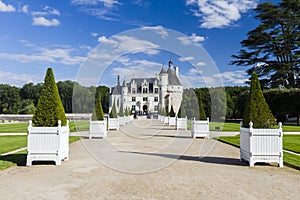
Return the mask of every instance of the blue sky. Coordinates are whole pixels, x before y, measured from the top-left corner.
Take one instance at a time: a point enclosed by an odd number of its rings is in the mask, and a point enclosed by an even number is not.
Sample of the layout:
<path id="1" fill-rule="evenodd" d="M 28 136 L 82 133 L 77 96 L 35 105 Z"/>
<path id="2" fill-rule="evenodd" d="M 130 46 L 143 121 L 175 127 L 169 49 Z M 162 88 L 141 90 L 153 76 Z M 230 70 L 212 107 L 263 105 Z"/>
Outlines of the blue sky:
<path id="1" fill-rule="evenodd" d="M 175 66 L 179 66 L 183 76 L 190 81 L 191 86 L 197 87 L 205 85 L 198 82 L 193 82 L 193 79 L 205 79 L 209 82 L 209 76 L 221 77 L 224 85 L 243 85 L 248 78 L 245 72 L 246 68 L 229 65 L 231 55 L 238 52 L 240 48 L 240 41 L 246 38 L 246 33 L 256 27 L 258 23 L 254 18 L 253 8 L 263 1 L 253 0 L 164 0 L 160 1 L 152 0 L 134 0 L 130 1 L 114 0 L 69 0 L 61 1 L 45 0 L 41 1 L 31 0 L 24 1 L 12 0 L 0 0 L 0 64 L 0 83 L 9 84 L 19 86 L 29 82 L 42 82 L 47 68 L 52 66 L 57 81 L 64 80 L 77 80 L 80 69 L 86 65 L 95 50 L 105 44 L 112 44 L 112 37 L 128 30 L 135 29 L 158 33 L 162 38 L 166 38 L 166 30 L 175 31 L 186 36 L 188 40 L 206 50 L 211 59 L 211 63 L 216 66 L 220 74 L 200 74 L 212 66 L 204 62 L 202 68 L 195 69 L 191 62 L 196 56 L 179 55 L 161 50 L 154 51 L 161 48 L 160 44 L 152 44 L 146 48 L 151 47 L 154 52 L 132 52 L 127 48 L 124 55 L 110 63 L 98 81 L 99 84 L 105 84 L 111 87 L 116 81 L 116 74 L 121 73 L 122 79 L 127 79 L 131 76 L 154 76 L 164 62 L 165 68 L 171 56 Z M 122 37 L 122 43 L 131 45 L 132 37 Z M 136 73 L 132 73 L 134 69 Z"/>

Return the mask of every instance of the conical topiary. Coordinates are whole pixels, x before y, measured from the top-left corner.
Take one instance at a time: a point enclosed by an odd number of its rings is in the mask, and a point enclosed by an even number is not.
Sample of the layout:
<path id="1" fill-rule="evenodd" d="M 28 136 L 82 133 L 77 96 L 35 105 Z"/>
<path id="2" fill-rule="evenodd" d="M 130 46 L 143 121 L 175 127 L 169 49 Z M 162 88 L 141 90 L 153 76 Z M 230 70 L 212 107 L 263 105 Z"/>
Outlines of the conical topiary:
<path id="1" fill-rule="evenodd" d="M 117 114 L 121 117 L 124 117 L 124 111 L 123 104 L 121 102 L 120 111 L 119 109 L 119 114 Z"/>
<path id="2" fill-rule="evenodd" d="M 181 105 L 178 111 L 177 117 L 180 118 L 182 117 L 182 110 Z"/>
<path id="3" fill-rule="evenodd" d="M 117 114 L 118 116 L 115 103 L 115 99 L 114 101 L 110 114 L 109 112 L 109 117 L 112 118 L 117 118 Z"/>
<path id="4" fill-rule="evenodd" d="M 176 115 L 174 111 L 173 106 L 171 106 L 171 111 L 170 109 L 169 116 L 171 117 L 175 117 Z"/>
<path id="5" fill-rule="evenodd" d="M 129 116 L 129 110 L 127 106 L 125 109 L 125 116 Z"/>
<path id="6" fill-rule="evenodd" d="M 102 107 L 101 98 L 101 94 L 99 88 L 96 89 L 95 102 L 95 106 L 94 111 L 92 116 L 92 120 L 95 121 L 105 120 L 104 119 L 104 113 Z"/>
<path id="7" fill-rule="evenodd" d="M 204 104 L 203 104 L 201 99 L 199 99 L 199 108 L 200 120 L 207 120 L 206 114 L 204 110 Z"/>
<path id="8" fill-rule="evenodd" d="M 256 128 L 270 128 L 276 124 L 275 119 L 263 95 L 258 78 L 257 74 L 253 73 L 252 75 L 251 82 L 250 93 L 246 102 L 246 103 L 243 115 L 243 127 L 249 127 L 249 123 L 253 121 L 253 127 Z"/>
<path id="9" fill-rule="evenodd" d="M 60 125 L 65 126 L 67 122 L 67 119 L 65 113 L 64 108 L 61 101 L 58 90 L 55 80 L 53 72 L 51 68 L 48 68 L 47 71 L 42 88 L 40 97 L 33 116 L 32 121 L 34 126 L 43 127 L 41 126 L 47 127 L 51 127 L 58 126 L 58 120 L 61 120 L 62 124 Z"/>

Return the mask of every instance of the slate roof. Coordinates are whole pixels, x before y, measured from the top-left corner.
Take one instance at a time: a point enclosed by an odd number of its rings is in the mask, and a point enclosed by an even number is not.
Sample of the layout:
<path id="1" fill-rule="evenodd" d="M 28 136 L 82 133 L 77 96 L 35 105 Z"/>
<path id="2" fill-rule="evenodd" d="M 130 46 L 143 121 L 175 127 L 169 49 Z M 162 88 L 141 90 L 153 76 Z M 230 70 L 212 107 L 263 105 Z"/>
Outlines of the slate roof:
<path id="1" fill-rule="evenodd" d="M 176 74 L 176 72 L 174 68 L 173 67 L 169 67 L 168 72 L 167 70 L 168 76 L 168 84 L 171 85 L 181 85 L 181 84 Z"/>

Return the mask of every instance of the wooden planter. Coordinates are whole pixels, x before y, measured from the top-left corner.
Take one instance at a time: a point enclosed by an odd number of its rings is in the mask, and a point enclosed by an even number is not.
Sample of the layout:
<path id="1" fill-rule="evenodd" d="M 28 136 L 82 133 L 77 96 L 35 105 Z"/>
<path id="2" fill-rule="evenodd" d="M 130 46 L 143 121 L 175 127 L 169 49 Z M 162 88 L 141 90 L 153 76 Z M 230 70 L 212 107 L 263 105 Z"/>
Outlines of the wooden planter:
<path id="1" fill-rule="evenodd" d="M 176 126 L 176 117 L 169 117 L 168 122 L 169 122 L 169 126 Z"/>
<path id="2" fill-rule="evenodd" d="M 27 145 L 27 152 L 28 150 L 27 159 L 27 166 L 32 165 L 32 161 L 55 161 L 56 165 L 61 165 L 61 160 L 68 160 L 69 154 L 69 122 L 67 122 L 67 126 L 61 126 L 61 120 L 58 121 L 58 127 L 32 127 L 32 122 L 30 119 L 28 128 Z"/>
<path id="3" fill-rule="evenodd" d="M 108 118 L 108 130 L 119 130 L 119 122 L 118 118 Z"/>
<path id="4" fill-rule="evenodd" d="M 283 124 L 279 123 L 279 129 L 254 129 L 252 121 L 249 128 L 240 127 L 240 159 L 248 161 L 250 166 L 254 166 L 255 162 L 273 162 L 278 163 L 279 167 L 283 167 L 283 151 L 282 140 L 283 134 L 282 129 L 282 125 Z"/>
<path id="5" fill-rule="evenodd" d="M 91 139 L 93 137 L 100 137 L 104 139 L 107 137 L 107 122 L 106 117 L 104 120 L 98 121 L 90 121 L 89 130 L 89 139 Z"/>
<path id="6" fill-rule="evenodd" d="M 182 129 L 187 130 L 187 117 L 183 118 L 176 118 L 176 128 L 177 130 Z"/>
<path id="7" fill-rule="evenodd" d="M 209 118 L 206 119 L 208 120 L 195 120 L 195 117 L 192 121 L 191 126 L 191 134 L 193 138 L 200 137 L 208 138 L 209 136 Z"/>

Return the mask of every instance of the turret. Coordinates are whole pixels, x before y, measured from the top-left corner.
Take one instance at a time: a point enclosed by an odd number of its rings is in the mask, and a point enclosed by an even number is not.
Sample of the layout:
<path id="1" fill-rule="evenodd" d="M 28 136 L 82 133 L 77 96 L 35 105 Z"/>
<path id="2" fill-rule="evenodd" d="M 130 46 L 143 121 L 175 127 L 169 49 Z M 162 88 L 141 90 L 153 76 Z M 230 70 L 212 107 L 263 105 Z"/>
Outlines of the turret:
<path id="1" fill-rule="evenodd" d="M 160 74 L 159 72 L 160 84 L 162 86 L 167 86 L 168 84 L 168 74 L 166 70 L 165 71 L 164 67 L 163 65 Z"/>

